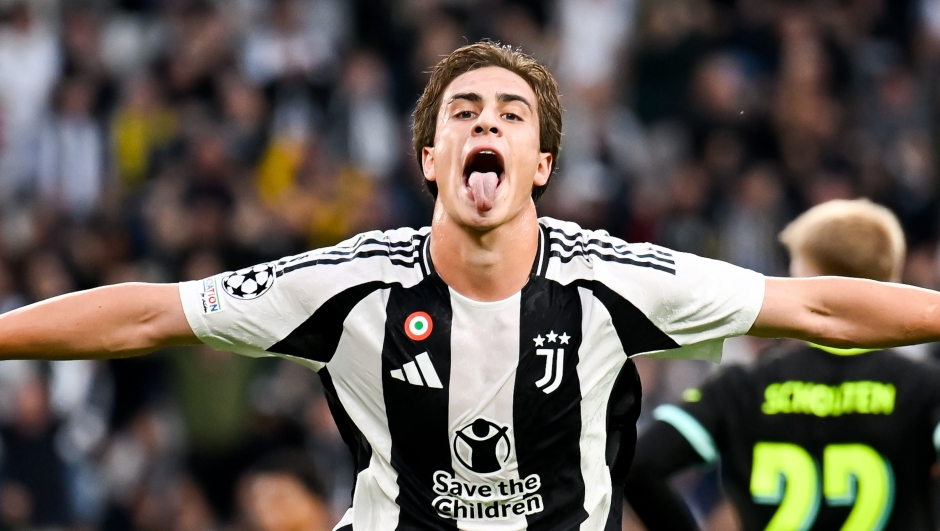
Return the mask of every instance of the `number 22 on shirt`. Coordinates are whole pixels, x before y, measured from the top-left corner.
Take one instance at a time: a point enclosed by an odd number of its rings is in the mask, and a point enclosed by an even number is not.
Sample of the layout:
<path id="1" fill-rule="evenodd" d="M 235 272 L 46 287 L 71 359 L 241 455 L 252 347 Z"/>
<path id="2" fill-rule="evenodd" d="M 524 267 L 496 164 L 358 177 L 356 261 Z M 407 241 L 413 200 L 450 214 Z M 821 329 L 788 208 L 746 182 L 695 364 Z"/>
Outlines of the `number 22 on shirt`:
<path id="1" fill-rule="evenodd" d="M 890 463 L 871 447 L 860 444 L 834 444 L 824 447 L 822 468 L 822 493 L 829 506 L 854 505 L 841 531 L 879 531 L 883 528 L 892 510 L 894 499 L 894 480 Z M 811 455 L 800 446 L 790 443 L 760 442 L 755 445 L 750 486 L 751 494 L 756 503 L 780 505 L 766 528 L 767 531 L 808 530 L 814 523 L 820 505 L 820 486 L 818 465 Z"/>

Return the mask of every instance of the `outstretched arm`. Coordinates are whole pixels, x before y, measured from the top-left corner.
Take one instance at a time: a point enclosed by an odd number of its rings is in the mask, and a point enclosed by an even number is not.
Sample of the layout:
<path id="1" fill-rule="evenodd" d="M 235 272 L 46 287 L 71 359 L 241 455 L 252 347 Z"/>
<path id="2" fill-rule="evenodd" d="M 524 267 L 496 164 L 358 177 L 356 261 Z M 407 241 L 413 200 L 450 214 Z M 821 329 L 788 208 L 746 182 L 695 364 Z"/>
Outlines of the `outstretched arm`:
<path id="1" fill-rule="evenodd" d="M 765 285 L 765 293 L 761 311 L 748 334 L 763 337 L 788 337 L 810 341 L 834 347 L 858 347 L 883 348 L 936 341 L 940 340 L 940 292 L 902 285 L 842 277 L 784 278 L 767 277 Z"/>
<path id="2" fill-rule="evenodd" d="M 142 354 L 166 346 L 198 343 L 186 319 L 176 284 L 125 283 L 64 295 L 34 304 L 0 315 L 0 359 L 41 359 L 56 360 L 67 359 L 127 357 Z"/>

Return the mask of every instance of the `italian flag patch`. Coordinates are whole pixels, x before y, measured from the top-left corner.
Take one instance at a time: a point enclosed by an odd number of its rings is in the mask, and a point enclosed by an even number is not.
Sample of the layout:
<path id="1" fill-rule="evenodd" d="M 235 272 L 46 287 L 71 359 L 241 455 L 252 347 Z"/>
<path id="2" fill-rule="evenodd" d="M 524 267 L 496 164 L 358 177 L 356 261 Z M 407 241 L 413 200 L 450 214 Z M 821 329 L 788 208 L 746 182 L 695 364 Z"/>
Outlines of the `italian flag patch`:
<path id="1" fill-rule="evenodd" d="M 433 328 L 433 323 L 430 316 L 424 312 L 414 312 L 405 321 L 404 329 L 407 336 L 412 340 L 419 341 L 426 339 L 430 334 Z"/>

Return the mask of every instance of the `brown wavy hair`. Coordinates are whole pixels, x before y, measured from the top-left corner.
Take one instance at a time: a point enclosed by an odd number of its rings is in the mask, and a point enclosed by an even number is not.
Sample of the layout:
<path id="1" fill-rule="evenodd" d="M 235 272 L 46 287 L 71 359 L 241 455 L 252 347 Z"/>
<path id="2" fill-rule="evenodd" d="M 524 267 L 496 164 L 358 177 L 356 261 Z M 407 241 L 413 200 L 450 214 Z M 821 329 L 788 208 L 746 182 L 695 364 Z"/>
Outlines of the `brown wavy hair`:
<path id="1" fill-rule="evenodd" d="M 561 147 L 562 131 L 562 110 L 557 83 L 546 67 L 520 50 L 491 41 L 483 41 L 457 49 L 432 68 L 430 78 L 412 116 L 413 144 L 419 166 L 423 170 L 422 153 L 423 147 L 433 147 L 437 121 L 444 91 L 454 79 L 463 74 L 476 69 L 493 66 L 503 68 L 516 74 L 529 84 L 536 96 L 536 106 L 539 120 L 540 152 L 552 154 L 554 173 Z M 542 186 L 533 186 L 532 199 L 537 201 L 548 186 L 548 182 Z M 438 185 L 434 182 L 425 180 L 426 187 L 436 200 Z"/>

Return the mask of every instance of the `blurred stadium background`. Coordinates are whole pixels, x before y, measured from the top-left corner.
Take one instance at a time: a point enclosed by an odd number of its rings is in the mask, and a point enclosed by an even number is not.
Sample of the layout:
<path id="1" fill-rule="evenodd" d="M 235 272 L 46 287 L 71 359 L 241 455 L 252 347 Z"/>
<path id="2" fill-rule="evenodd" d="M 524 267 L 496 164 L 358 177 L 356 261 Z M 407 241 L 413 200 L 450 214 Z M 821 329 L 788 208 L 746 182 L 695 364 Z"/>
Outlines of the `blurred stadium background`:
<path id="1" fill-rule="evenodd" d="M 570 219 L 633 241 L 646 241 L 725 260 L 769 274 L 786 274 L 786 257 L 775 235 L 792 217 L 823 200 L 865 196 L 890 207 L 901 217 L 911 246 L 905 282 L 938 288 L 937 240 L 939 223 L 937 164 L 940 117 L 940 0 L 233 0 L 40 0 L 21 2 L 2 1 L 0 12 L 0 312 L 77 289 L 132 280 L 167 282 L 194 279 L 336 242 L 365 229 L 426 225 L 431 207 L 410 147 L 409 115 L 432 64 L 458 46 L 486 37 L 519 46 L 551 66 L 564 91 L 565 137 L 559 172 L 539 207 L 541 214 Z M 187 531 L 248 529 L 243 470 L 275 448 L 302 448 L 320 471 L 324 498 L 337 520 L 349 502 L 350 464 L 313 373 L 288 362 L 251 359 L 195 348 L 111 362 L 0 362 L 0 529 L 149 530 Z M 701 381 L 713 367 L 703 363 L 641 360 L 645 412 Z M 735 529 L 711 475 L 693 474 L 679 479 L 708 529 Z M 724 363 L 746 363 L 762 346 L 757 340 L 737 339 L 727 343 Z M 931 347 L 908 349 L 911 356 L 934 358 Z"/>

